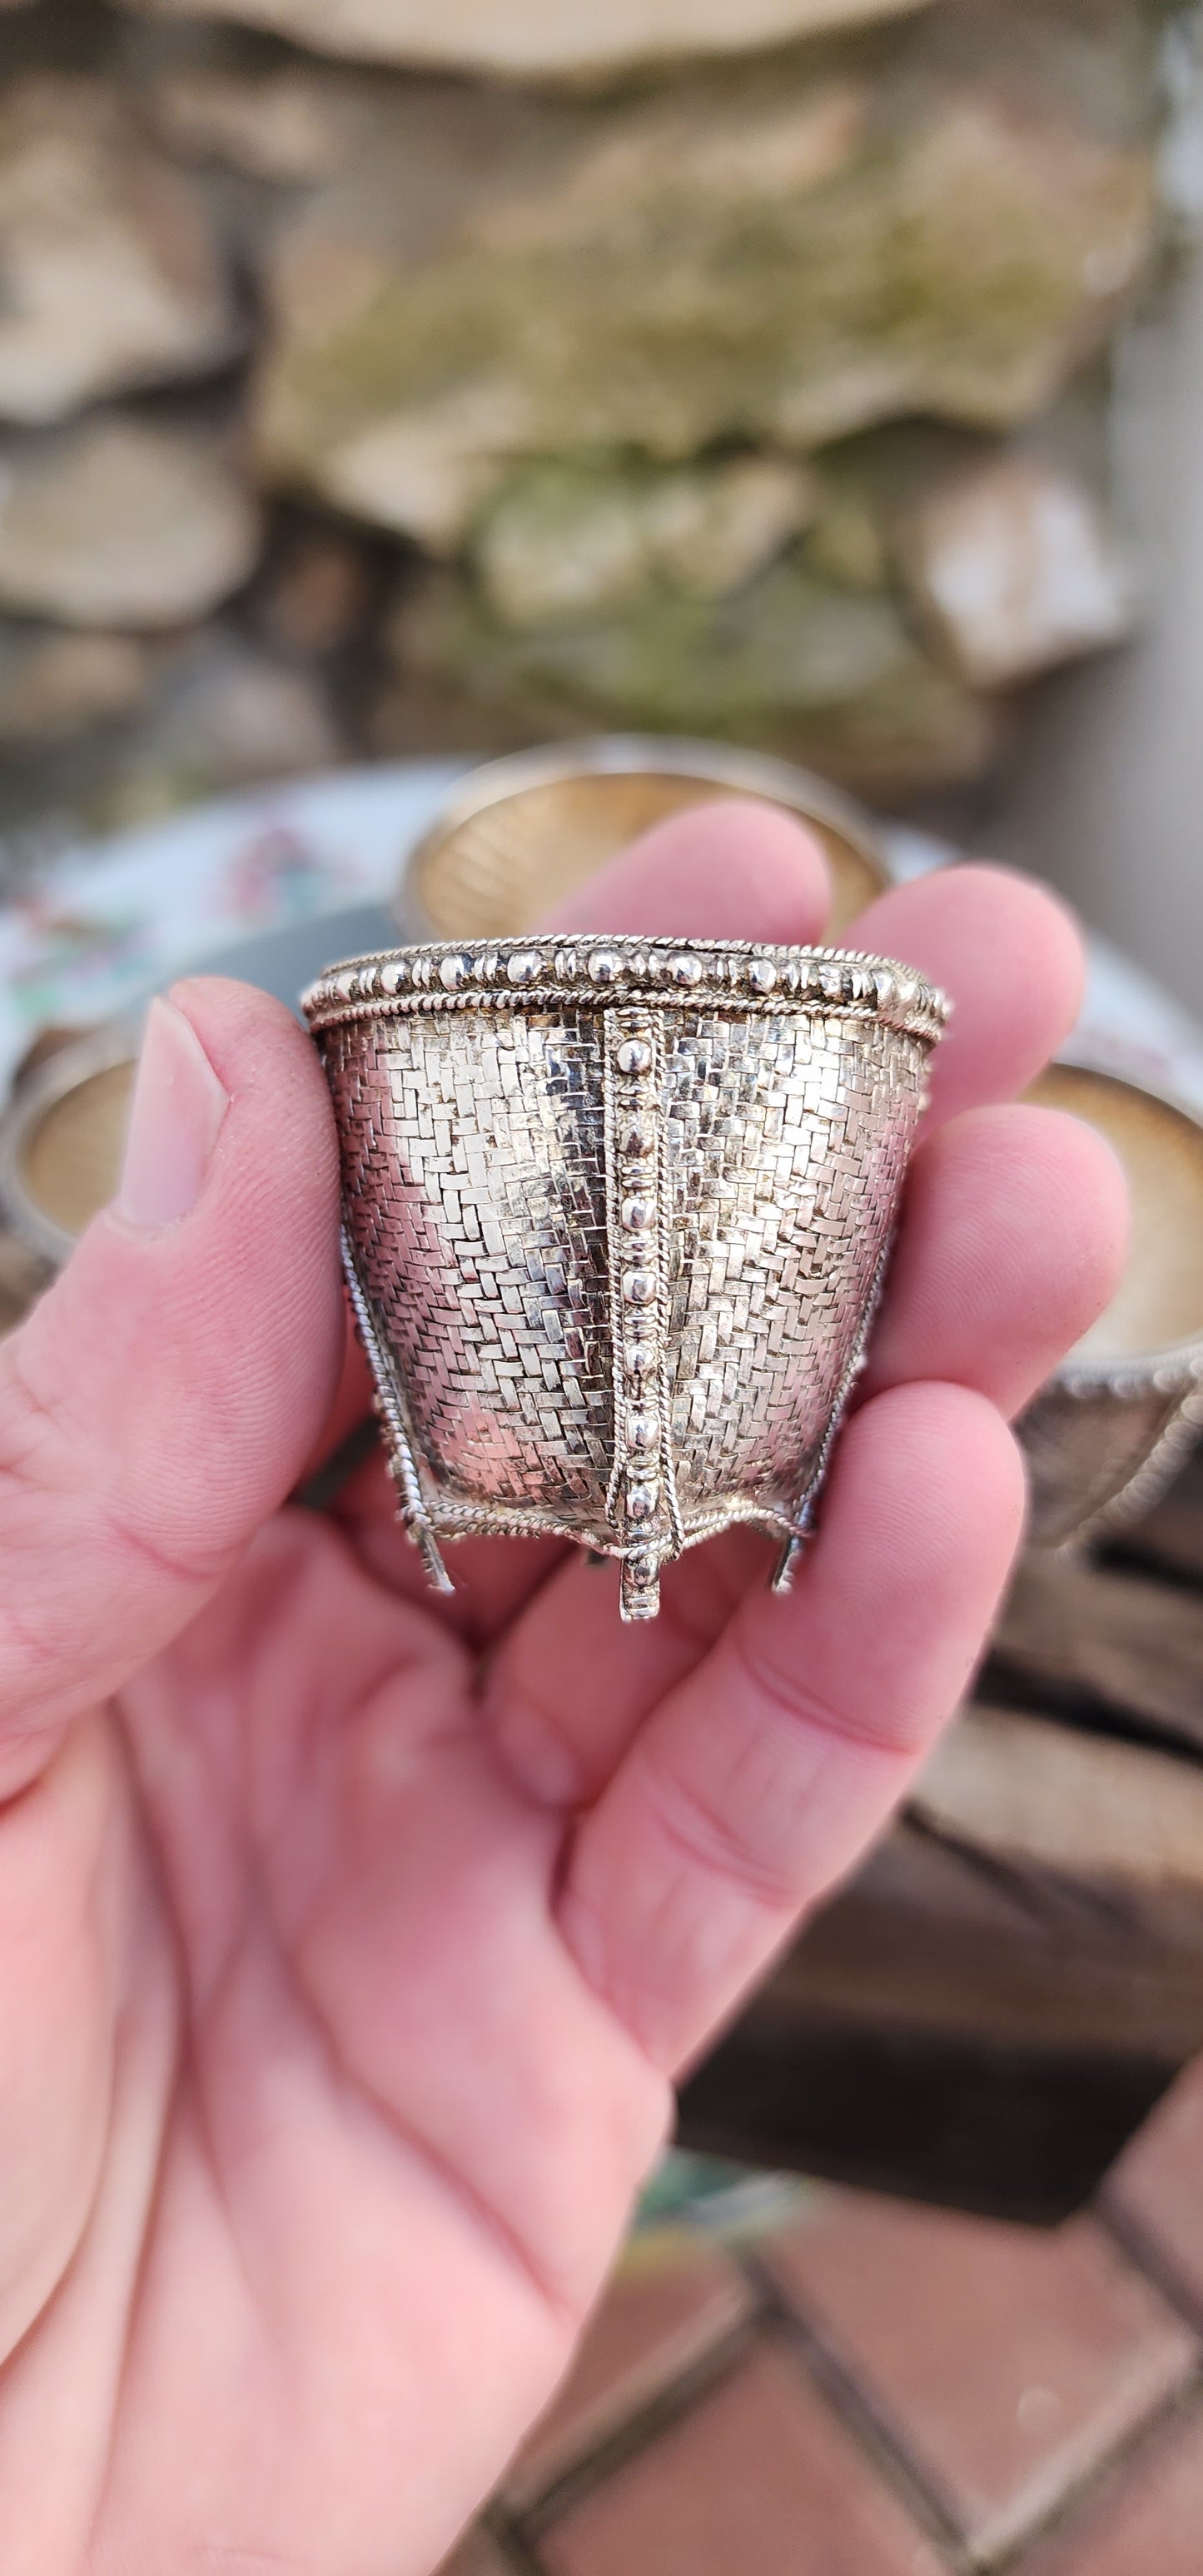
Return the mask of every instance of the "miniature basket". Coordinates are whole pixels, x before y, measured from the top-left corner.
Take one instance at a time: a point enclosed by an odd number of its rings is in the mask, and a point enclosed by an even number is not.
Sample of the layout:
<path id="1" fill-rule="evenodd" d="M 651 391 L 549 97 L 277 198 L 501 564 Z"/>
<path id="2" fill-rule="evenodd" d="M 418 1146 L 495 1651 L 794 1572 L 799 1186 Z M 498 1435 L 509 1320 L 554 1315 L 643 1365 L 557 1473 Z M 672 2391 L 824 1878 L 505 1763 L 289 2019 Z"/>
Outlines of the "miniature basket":
<path id="1" fill-rule="evenodd" d="M 865 1344 L 925 1089 L 925 1061 L 947 1014 L 941 998 L 907 967 L 847 952 L 624 938 L 572 942 L 550 936 L 462 948 L 440 944 L 351 961 L 325 973 L 303 1004 L 325 1060 L 342 1144 L 347 1282 L 376 1383 L 402 1514 L 438 1587 L 449 1588 L 439 1540 L 473 1534 L 553 1533 L 621 1558 L 623 1616 L 655 1616 L 661 1566 L 683 1548 L 742 1521 L 780 1536 L 779 1584 L 787 1583 Z"/>
<path id="2" fill-rule="evenodd" d="M 1080 1116 L 1108 1140 L 1126 1172 L 1133 1215 L 1131 1248 L 1121 1286 L 1107 1311 L 1032 1401 L 1016 1425 L 1029 1472 L 1029 1540 L 1044 1549 L 1071 1546 L 1137 1521 L 1157 1503 L 1203 1431 L 1203 1120 L 1188 1104 L 1082 1056 L 1050 1065 L 1027 1094 L 1034 1101 Z"/>

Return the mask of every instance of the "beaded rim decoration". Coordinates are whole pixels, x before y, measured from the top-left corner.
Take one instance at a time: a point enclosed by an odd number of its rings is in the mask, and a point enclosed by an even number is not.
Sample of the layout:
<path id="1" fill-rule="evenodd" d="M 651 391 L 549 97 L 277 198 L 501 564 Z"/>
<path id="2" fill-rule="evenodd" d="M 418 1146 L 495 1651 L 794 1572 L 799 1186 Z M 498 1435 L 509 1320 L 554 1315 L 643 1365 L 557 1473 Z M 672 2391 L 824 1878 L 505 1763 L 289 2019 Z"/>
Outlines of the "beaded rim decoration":
<path id="1" fill-rule="evenodd" d="M 739 1009 L 802 1007 L 873 1015 L 908 1036 L 934 1043 L 947 1021 L 951 1005 L 919 972 L 891 958 L 836 948 L 622 936 L 575 940 L 548 935 L 484 942 L 470 948 L 455 942 L 427 943 L 343 961 L 326 969 L 304 995 L 302 1005 L 314 1034 L 350 1018 L 479 1006 L 536 1010 L 587 999 L 596 1007 L 619 1007 L 634 1001 Z"/>
<path id="2" fill-rule="evenodd" d="M 950 1006 L 924 978 L 899 961 L 840 949 L 620 936 L 571 939 L 549 934 L 462 945 L 446 941 L 350 959 L 326 970 L 303 998 L 315 1038 L 351 1025 L 455 1013 L 544 1015 L 562 1008 L 595 1024 L 602 1133 L 611 1432 L 602 1524 L 585 1541 L 621 1559 L 621 1611 L 627 1621 L 656 1616 L 661 1568 L 685 1547 L 740 1518 L 771 1527 L 783 1543 L 775 1583 L 786 1589 L 812 1520 L 814 1502 L 865 1347 L 889 1249 L 883 1249 L 818 1453 L 789 1503 L 727 1495 L 712 1508 L 680 1508 L 674 1455 L 672 1341 L 672 1197 L 665 1078 L 669 1032 L 677 1014 L 861 1020 L 889 1028 L 925 1050 L 940 1036 Z M 439 1538 L 477 1533 L 585 1535 L 551 1511 L 432 1490 L 401 1372 L 377 1325 L 347 1226 L 342 1251 L 352 1306 L 373 1369 L 402 1515 L 436 1589 L 451 1589 Z"/>

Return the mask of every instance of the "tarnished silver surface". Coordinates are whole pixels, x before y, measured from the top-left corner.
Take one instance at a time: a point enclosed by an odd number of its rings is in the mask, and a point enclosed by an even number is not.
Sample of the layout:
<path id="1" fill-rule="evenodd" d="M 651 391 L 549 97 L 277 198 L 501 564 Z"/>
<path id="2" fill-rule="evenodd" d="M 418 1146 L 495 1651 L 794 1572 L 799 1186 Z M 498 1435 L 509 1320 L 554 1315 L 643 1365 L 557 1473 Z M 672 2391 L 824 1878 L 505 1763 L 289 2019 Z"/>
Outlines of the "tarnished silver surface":
<path id="1" fill-rule="evenodd" d="M 1203 1165 L 1203 1124 L 1189 1105 L 1077 1054 L 1047 1067 L 1028 1097 L 1084 1118 L 1105 1137 L 1125 1168 L 1133 1201 L 1132 1245 L 1120 1295 L 1083 1346 L 1070 1355 L 1021 1416 L 1017 1427 L 1029 1474 L 1029 1540 L 1038 1547 L 1063 1548 L 1133 1523 L 1156 1504 L 1203 1431 Z M 1119 1322 L 1131 1343 L 1133 1280 L 1141 1292 L 1142 1315 L 1167 1327 L 1145 1347 L 1107 1348 Z"/>
<path id="2" fill-rule="evenodd" d="M 622 1558 L 624 1617 L 654 1616 L 661 1565 L 684 1547 L 741 1520 L 776 1531 L 787 1581 L 864 1344 L 925 1086 L 925 1063 L 947 1007 L 909 968 L 844 952 L 711 943 L 546 937 L 399 951 L 330 969 L 304 1000 L 325 1061 L 342 1141 L 347 1278 L 376 1381 L 402 1512 L 436 1582 L 447 1583 L 439 1540 L 471 1533 L 554 1533 Z"/>

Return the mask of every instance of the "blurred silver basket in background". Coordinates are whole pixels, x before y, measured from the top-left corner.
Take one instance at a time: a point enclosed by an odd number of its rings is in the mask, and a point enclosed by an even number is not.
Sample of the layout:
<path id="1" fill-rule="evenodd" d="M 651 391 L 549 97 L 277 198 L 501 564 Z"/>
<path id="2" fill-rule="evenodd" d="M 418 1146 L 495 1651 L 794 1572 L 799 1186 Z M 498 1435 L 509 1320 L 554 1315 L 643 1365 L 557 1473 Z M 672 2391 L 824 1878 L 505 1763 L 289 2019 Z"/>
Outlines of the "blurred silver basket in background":
<path id="1" fill-rule="evenodd" d="M 496 938 L 535 929 L 588 877 L 650 827 L 702 803 L 735 796 L 766 804 L 812 827 L 832 875 L 832 910 L 826 934 L 835 939 L 892 880 L 870 815 L 826 782 L 789 762 L 716 742 L 652 735 L 606 734 L 521 752 L 477 766 L 450 791 L 441 810 L 410 854 L 398 899 L 398 926 L 453 940 Z"/>
<path id="2" fill-rule="evenodd" d="M 1027 1460 L 1031 1493 L 1030 1535 L 1035 1545 L 1056 1546 L 1136 1520 L 1157 1501 L 1203 1428 L 1203 1122 L 1184 1105 L 1099 1067 L 1062 1062 L 1049 1067 L 1027 1096 L 1083 1118 L 1109 1141 L 1123 1166 L 1132 1202 L 1132 1241 L 1122 1283 L 1110 1306 L 1024 1413 L 1018 1427 Z"/>
<path id="3" fill-rule="evenodd" d="M 61 1033 L 24 1073 L 0 1119 L 0 1330 L 14 1321 L 63 1264 L 86 1225 L 116 1191 L 139 1043 L 136 1025 L 123 1019 L 77 1034 Z"/>

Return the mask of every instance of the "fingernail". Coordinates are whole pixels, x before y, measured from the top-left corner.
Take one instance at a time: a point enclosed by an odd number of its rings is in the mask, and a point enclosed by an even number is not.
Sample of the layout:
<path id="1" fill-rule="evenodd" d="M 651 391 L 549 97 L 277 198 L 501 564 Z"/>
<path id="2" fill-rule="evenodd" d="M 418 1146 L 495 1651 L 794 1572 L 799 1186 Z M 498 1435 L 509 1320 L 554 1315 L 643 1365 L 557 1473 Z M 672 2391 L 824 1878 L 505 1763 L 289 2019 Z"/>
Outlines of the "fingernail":
<path id="1" fill-rule="evenodd" d="M 156 998 L 150 1006 L 142 1045 L 116 1208 L 129 1224 L 145 1229 L 160 1229 L 180 1221 L 197 1204 L 229 1100 L 190 1023 L 171 1003 Z"/>

